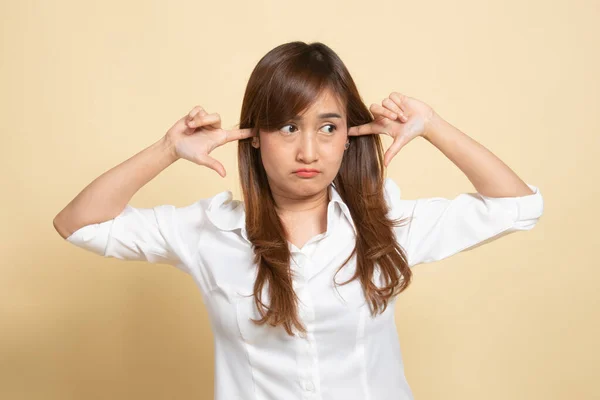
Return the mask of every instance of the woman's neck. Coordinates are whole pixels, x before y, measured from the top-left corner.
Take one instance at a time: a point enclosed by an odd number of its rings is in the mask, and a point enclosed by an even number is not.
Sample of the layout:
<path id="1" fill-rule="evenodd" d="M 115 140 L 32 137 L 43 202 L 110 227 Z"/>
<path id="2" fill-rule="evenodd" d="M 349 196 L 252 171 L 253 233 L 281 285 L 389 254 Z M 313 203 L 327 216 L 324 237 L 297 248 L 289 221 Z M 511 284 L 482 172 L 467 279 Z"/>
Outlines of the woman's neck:
<path id="1" fill-rule="evenodd" d="M 329 191 L 327 187 L 326 189 L 310 197 L 301 198 L 290 196 L 284 193 L 278 193 L 275 189 L 272 193 L 276 206 L 276 210 L 284 225 L 291 226 L 302 226 L 307 224 L 320 231 L 326 228 L 327 210 L 329 200 Z"/>

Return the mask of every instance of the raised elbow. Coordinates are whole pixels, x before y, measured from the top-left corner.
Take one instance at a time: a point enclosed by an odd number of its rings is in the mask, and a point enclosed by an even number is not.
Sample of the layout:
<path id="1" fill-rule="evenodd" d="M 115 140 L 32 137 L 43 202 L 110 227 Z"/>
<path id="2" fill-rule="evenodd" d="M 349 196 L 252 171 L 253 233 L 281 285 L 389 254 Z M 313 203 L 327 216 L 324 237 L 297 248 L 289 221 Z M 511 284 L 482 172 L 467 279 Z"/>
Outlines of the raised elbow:
<path id="1" fill-rule="evenodd" d="M 67 239 L 71 234 L 71 232 L 65 228 L 63 224 L 61 224 L 60 219 L 60 214 L 53 219 L 53 226 L 54 228 L 59 234 L 63 239 Z"/>

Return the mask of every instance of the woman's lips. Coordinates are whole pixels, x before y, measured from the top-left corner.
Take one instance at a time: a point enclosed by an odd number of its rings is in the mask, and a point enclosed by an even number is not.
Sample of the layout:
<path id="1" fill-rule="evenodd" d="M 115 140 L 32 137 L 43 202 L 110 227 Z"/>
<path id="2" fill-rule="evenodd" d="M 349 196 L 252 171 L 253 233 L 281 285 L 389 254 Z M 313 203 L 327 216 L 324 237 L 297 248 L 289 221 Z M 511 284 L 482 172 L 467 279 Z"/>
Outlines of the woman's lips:
<path id="1" fill-rule="evenodd" d="M 313 169 L 299 169 L 301 170 L 296 170 L 294 173 L 298 176 L 304 178 L 310 178 L 315 176 L 320 173 L 318 172 L 320 171 Z"/>

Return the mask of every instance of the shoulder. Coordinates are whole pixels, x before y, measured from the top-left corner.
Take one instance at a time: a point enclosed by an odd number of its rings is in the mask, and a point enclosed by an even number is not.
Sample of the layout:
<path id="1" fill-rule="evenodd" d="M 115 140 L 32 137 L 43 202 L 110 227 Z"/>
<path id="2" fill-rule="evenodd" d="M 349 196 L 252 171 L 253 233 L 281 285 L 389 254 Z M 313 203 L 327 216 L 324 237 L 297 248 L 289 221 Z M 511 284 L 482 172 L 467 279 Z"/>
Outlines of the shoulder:
<path id="1" fill-rule="evenodd" d="M 212 196 L 199 199 L 190 204 L 182 206 L 177 206 L 170 204 L 161 205 L 153 207 L 159 222 L 171 223 L 183 230 L 188 234 L 192 231 L 214 227 L 220 228 L 227 224 L 230 220 L 239 218 L 239 214 L 243 211 L 243 202 L 238 200 L 234 200 L 231 191 L 223 191 Z"/>
<path id="2" fill-rule="evenodd" d="M 388 201 L 399 199 L 401 195 L 401 190 L 397 183 L 391 178 L 387 177 L 384 181 L 384 195 Z"/>
<path id="3" fill-rule="evenodd" d="M 402 195 L 402 192 L 399 186 L 393 179 L 388 177 L 384 181 L 383 188 L 384 198 L 389 207 L 392 209 L 396 208 L 398 205 Z"/>
<path id="4" fill-rule="evenodd" d="M 404 196 L 401 187 L 391 178 L 385 178 L 384 183 L 384 197 L 388 207 L 388 218 L 395 220 L 406 220 L 409 224 L 404 224 L 399 226 L 401 230 L 410 226 L 419 205 L 426 199 L 418 198 L 409 199 Z"/>
<path id="5" fill-rule="evenodd" d="M 202 213 L 212 226 L 222 230 L 230 230 L 241 227 L 245 222 L 245 211 L 244 202 L 233 198 L 231 190 L 227 190 L 205 199 L 199 200 L 197 204 Z"/>

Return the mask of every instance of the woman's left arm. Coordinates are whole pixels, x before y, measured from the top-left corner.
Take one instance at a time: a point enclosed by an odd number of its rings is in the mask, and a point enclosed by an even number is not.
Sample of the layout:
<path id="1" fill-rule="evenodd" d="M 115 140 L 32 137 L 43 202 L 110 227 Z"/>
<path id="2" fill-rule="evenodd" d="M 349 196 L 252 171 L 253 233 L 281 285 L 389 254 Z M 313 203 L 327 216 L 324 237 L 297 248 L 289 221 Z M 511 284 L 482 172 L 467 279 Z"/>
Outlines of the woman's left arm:
<path id="1" fill-rule="evenodd" d="M 374 121 L 349 128 L 348 135 L 387 134 L 394 139 L 384 155 L 385 167 L 402 147 L 417 136 L 422 136 L 435 146 L 462 170 L 475 187 L 478 193 L 462 193 L 452 198 L 437 197 L 412 199 L 403 198 L 397 185 L 389 178 L 385 181 L 386 196 L 390 209 L 390 217 L 394 219 L 408 217 L 410 222 L 395 228 L 398 241 L 407 251 L 409 266 L 445 259 L 454 254 L 477 247 L 513 232 L 529 230 L 535 226 L 543 213 L 544 205 L 542 195 L 536 186 L 526 184 L 502 161 L 480 144 L 442 119 L 424 102 L 393 92 L 390 97 L 383 100 L 382 105 L 372 104 L 371 111 L 375 117 Z"/>
<path id="2" fill-rule="evenodd" d="M 474 186 L 478 193 L 490 197 L 517 197 L 535 194 L 520 177 L 500 159 L 489 150 L 472 138 L 464 133 L 442 118 L 437 113 L 433 113 L 421 136 L 436 147 L 464 173 Z"/>
<path id="3" fill-rule="evenodd" d="M 417 136 L 421 136 L 435 146 L 463 172 L 475 187 L 478 193 L 490 197 L 519 197 L 534 194 L 524 181 L 496 156 L 482 145 L 443 119 L 427 104 L 417 99 L 393 91 L 389 97 L 384 99 L 381 104 L 372 104 L 370 109 L 375 117 L 374 121 L 363 125 L 351 127 L 348 132 L 349 137 L 370 134 L 387 134 L 393 138 L 393 142 L 385 154 L 384 163 L 386 167 L 400 149 Z"/>

